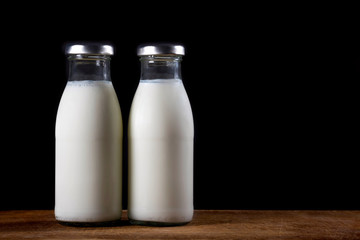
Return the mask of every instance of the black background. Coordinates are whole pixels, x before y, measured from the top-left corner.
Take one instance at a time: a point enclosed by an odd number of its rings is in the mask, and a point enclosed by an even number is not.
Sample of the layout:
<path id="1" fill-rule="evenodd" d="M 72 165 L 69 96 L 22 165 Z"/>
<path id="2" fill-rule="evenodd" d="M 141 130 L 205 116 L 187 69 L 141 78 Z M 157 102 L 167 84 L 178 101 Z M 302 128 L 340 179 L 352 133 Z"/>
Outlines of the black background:
<path id="1" fill-rule="evenodd" d="M 65 42 L 87 40 L 106 41 L 115 45 L 116 53 L 111 62 L 112 79 L 121 106 L 124 124 L 124 209 L 127 205 L 127 169 L 126 135 L 129 110 L 140 76 L 140 64 L 135 52 L 138 44 L 157 41 L 182 43 L 187 50 L 182 65 L 183 80 L 192 106 L 195 124 L 194 183 L 194 203 L 196 209 L 360 209 L 358 162 L 359 158 L 358 104 L 359 58 L 358 18 L 351 12 L 352 6 L 249 5 L 187 4 L 176 2 L 157 3 L 96 3 L 78 6 L 68 3 L 33 6 L 22 5 L 15 10 L 8 6 L 11 18 L 2 19 L 1 109 L 2 133 L 2 157 L 0 163 L 0 209 L 54 209 L 55 153 L 55 122 L 57 107 L 66 83 L 66 60 L 63 47 Z"/>

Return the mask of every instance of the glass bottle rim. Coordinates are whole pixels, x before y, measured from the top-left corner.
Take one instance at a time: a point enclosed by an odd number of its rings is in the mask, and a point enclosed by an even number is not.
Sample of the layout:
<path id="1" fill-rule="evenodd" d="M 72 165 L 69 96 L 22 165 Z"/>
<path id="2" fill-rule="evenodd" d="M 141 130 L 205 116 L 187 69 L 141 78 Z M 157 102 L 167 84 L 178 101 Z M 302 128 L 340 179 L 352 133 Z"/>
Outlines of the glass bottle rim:
<path id="1" fill-rule="evenodd" d="M 108 55 L 102 55 L 86 54 L 71 54 L 67 56 L 68 60 L 109 60 L 112 58 Z"/>
<path id="2" fill-rule="evenodd" d="M 180 55 L 142 55 L 144 56 L 139 56 L 141 61 L 145 60 L 146 61 L 150 60 L 151 61 L 180 61 L 182 60 L 182 56 Z"/>

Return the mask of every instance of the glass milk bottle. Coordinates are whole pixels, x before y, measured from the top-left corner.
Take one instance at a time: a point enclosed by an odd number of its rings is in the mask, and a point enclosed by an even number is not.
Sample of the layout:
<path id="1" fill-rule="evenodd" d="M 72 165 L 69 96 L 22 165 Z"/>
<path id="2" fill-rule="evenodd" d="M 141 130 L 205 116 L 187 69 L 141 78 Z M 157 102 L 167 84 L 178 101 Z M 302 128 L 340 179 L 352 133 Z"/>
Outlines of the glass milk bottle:
<path id="1" fill-rule="evenodd" d="M 120 107 L 110 76 L 110 57 L 113 53 L 113 46 L 97 43 L 87 43 L 85 44 L 68 44 L 65 51 L 68 56 L 68 68 L 69 74 L 67 83 L 58 108 L 56 123 L 56 158 L 55 217 L 61 223 L 68 225 L 88 225 L 92 226 L 112 224 L 121 218 L 122 208 L 122 125 L 122 119 Z"/>
<path id="2" fill-rule="evenodd" d="M 193 216 L 193 147 L 194 129 L 192 112 L 189 100 L 182 81 L 180 64 L 184 51 L 184 47 L 180 45 L 163 44 L 143 45 L 138 47 L 137 52 L 141 62 L 141 78 L 132 103 L 129 120 L 128 138 L 129 148 L 129 179 L 128 216 L 132 224 L 169 226 L 174 225 L 182 225 L 191 221 Z"/>

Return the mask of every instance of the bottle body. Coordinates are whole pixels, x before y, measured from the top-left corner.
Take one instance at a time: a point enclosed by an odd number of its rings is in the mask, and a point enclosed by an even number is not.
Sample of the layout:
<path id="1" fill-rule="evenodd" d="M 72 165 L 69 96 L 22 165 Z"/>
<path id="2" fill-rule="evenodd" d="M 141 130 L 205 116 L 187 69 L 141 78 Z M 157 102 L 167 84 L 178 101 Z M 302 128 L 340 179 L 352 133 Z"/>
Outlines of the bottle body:
<path id="1" fill-rule="evenodd" d="M 193 211 L 193 139 L 194 129 L 191 108 L 185 89 L 181 80 L 155 80 L 148 81 L 141 81 L 136 92 L 131 109 L 129 121 L 129 204 L 129 218 L 136 221 L 151 222 L 159 224 L 164 223 L 184 223 L 192 221 Z"/>
<path id="2" fill-rule="evenodd" d="M 122 119 L 120 107 L 111 79 L 98 77 L 97 79 L 78 79 L 69 78 L 61 99 L 57 113 L 55 134 L 56 138 L 56 168 L 55 191 L 55 215 L 57 220 L 63 223 L 73 225 L 99 225 L 119 220 L 122 212 L 122 179 Z M 89 62 L 85 64 L 97 64 Z"/>
<path id="3" fill-rule="evenodd" d="M 129 150 L 129 181 L 128 214 L 131 223 L 146 225 L 181 225 L 190 222 L 193 216 L 193 149 L 194 129 L 192 112 L 189 100 L 181 78 L 165 78 L 141 79 L 135 94 L 130 111 L 128 134 Z"/>

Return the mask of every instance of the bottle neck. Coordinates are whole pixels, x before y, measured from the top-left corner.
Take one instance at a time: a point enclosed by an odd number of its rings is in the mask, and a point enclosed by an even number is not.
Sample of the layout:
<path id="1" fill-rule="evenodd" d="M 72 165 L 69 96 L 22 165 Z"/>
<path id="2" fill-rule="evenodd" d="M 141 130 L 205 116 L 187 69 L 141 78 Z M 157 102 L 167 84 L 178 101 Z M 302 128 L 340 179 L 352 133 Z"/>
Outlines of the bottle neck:
<path id="1" fill-rule="evenodd" d="M 103 81 L 111 81 L 110 70 L 110 57 L 105 55 L 70 55 L 68 58 L 68 67 L 69 67 L 68 71 L 69 75 L 68 77 L 68 81 L 80 81 L 84 80 Z"/>
<path id="2" fill-rule="evenodd" d="M 148 56 L 143 56 L 140 58 L 141 64 L 141 75 L 140 80 L 145 80 L 166 79 L 177 79 L 182 80 L 181 71 L 181 56 L 156 56 L 150 55 Z"/>

